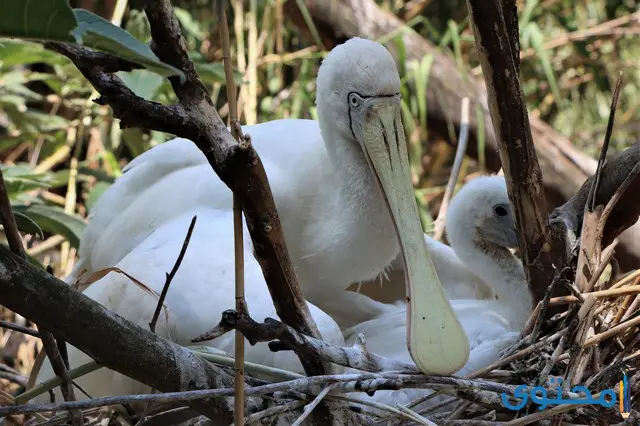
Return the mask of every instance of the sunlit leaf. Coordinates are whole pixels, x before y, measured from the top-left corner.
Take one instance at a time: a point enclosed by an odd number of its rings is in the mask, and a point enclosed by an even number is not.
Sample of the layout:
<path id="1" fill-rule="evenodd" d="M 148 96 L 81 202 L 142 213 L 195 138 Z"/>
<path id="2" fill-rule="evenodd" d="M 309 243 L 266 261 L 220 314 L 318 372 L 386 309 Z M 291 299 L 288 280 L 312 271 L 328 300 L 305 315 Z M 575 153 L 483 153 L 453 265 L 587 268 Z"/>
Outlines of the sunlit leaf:
<path id="1" fill-rule="evenodd" d="M 67 63 L 68 59 L 63 56 L 44 48 L 41 44 L 25 40 L 9 39 L 0 39 L 0 63 L 4 66 L 9 67 L 19 65 L 25 65 L 33 63 L 42 62 L 53 65 Z"/>

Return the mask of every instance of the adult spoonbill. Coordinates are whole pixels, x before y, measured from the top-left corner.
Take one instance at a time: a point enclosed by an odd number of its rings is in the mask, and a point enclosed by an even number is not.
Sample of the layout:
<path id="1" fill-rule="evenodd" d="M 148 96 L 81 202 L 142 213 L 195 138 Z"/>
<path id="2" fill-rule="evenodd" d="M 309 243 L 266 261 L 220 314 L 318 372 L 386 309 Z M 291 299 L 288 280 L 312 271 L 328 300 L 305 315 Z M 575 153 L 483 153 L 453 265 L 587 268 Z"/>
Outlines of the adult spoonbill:
<path id="1" fill-rule="evenodd" d="M 233 246 L 233 212 L 200 207 L 163 223 L 115 265 L 160 294 L 168 272 L 175 262 L 183 242 L 193 214 L 198 218 L 187 250 L 180 266 L 172 281 L 164 303 L 167 309 L 167 316 L 162 312 L 156 326 L 156 334 L 185 346 L 192 345 L 191 340 L 209 330 L 219 322 L 223 311 L 235 306 L 235 284 Z M 112 272 L 87 287 L 84 294 L 119 315 L 146 329 L 157 306 L 157 299 L 141 289 L 122 274 Z M 149 386 L 109 369 L 103 368 L 75 380 L 92 397 L 150 392 Z M 246 300 L 252 316 L 260 320 L 269 317 L 278 318 L 259 264 L 245 247 L 245 274 Z M 272 353 L 265 342 L 245 346 L 245 357 L 247 361 L 304 374 L 301 363 L 294 352 Z M 311 313 L 325 341 L 340 345 L 344 344 L 342 333 L 335 322 L 325 313 L 313 305 L 308 304 Z M 235 333 L 228 333 L 205 344 L 233 355 Z M 70 368 L 75 368 L 92 360 L 89 356 L 68 344 Z M 47 357 L 38 377 L 39 382 L 55 377 Z M 39 400 L 49 400 L 46 392 Z"/>
<path id="2" fill-rule="evenodd" d="M 490 286 L 495 296 L 492 300 L 451 300 L 452 305 L 469 338 L 471 350 L 469 360 L 456 375 L 465 375 L 484 367 L 497 360 L 501 351 L 518 340 L 520 332 L 533 310 L 533 300 L 520 260 L 507 249 L 514 244 L 516 232 L 513 226 L 504 226 L 513 220 L 504 178 L 495 176 L 475 179 L 461 189 L 452 201 L 447 222 L 450 241 L 458 247 L 467 246 L 466 250 L 459 253 L 465 264 Z M 361 294 L 353 293 L 349 297 L 351 306 L 359 305 L 355 309 L 370 312 L 374 318 L 343 331 L 347 344 L 352 343 L 360 332 L 364 334 L 368 351 L 404 362 L 412 362 L 404 344 L 405 338 L 406 305 L 402 302 L 391 304 L 381 303 Z M 408 390 L 376 392 L 374 399 L 390 403 L 406 403 L 430 391 L 412 389 Z M 459 215 L 468 215 L 468 221 Z M 451 227 L 452 222 L 458 226 Z"/>
<path id="3" fill-rule="evenodd" d="M 352 283 L 374 278 L 400 253 L 404 261 L 409 304 L 408 340 L 414 360 L 422 370 L 442 374 L 454 372 L 465 364 L 469 352 L 468 340 L 444 293 L 425 245 L 411 184 L 406 145 L 400 113 L 400 80 L 395 62 L 389 52 L 379 43 L 355 37 L 333 49 L 323 62 L 318 72 L 316 101 L 319 120 L 280 120 L 244 127 L 265 166 L 282 223 L 288 248 L 306 299 L 320 308 L 331 304 L 334 297 Z M 213 172 L 202 153 L 189 140 L 177 139 L 154 148 L 135 159 L 121 178 L 105 193 L 94 207 L 91 220 L 80 246 L 78 264 L 68 280 L 75 280 L 83 269 L 91 272 L 115 265 L 160 225 L 200 207 L 230 210 L 232 194 Z M 200 256 L 211 258 L 205 250 Z"/>

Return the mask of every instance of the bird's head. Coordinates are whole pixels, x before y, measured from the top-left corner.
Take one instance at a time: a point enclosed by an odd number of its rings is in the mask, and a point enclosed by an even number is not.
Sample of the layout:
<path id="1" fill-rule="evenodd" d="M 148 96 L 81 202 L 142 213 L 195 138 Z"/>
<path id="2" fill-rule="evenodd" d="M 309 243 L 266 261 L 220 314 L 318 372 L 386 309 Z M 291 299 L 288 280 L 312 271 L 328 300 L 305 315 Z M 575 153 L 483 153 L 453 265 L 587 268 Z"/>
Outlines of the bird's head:
<path id="1" fill-rule="evenodd" d="M 518 248 L 518 236 L 504 176 L 487 176 L 474 179 L 461 188 L 459 192 L 453 197 L 447 213 L 447 235 L 452 245 L 457 241 L 479 240 L 499 247 Z"/>

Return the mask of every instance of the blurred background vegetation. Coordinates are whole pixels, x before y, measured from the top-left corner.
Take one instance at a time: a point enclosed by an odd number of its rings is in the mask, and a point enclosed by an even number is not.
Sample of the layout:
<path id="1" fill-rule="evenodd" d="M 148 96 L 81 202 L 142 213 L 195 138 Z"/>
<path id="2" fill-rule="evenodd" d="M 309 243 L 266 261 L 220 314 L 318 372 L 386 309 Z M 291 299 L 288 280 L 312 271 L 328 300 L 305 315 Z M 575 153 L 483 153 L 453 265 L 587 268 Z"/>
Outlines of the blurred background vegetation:
<path id="1" fill-rule="evenodd" d="M 172 137 L 158 132 L 120 128 L 118 119 L 113 119 L 109 108 L 92 103 L 97 95 L 68 59 L 28 41 L 0 40 L 0 155 L 5 180 L 21 228 L 29 233 L 26 244 L 32 261 L 51 266 L 57 276 L 65 276 L 71 269 L 83 224 L 97 198 L 122 172 L 122 167 L 132 158 Z M 520 0 L 521 79 L 529 111 L 571 140 L 575 147 L 592 157 L 598 154 L 605 131 L 613 87 L 619 70 L 625 71 L 625 82 L 618 108 L 612 151 L 619 151 L 637 141 L 640 130 L 640 11 L 635 0 Z M 232 50 L 239 90 L 241 122 L 248 124 L 281 118 L 315 118 L 315 77 L 326 48 L 303 0 L 231 0 Z M 423 221 L 428 231 L 444 189 L 454 154 L 452 147 L 430 134 L 424 88 L 428 85 L 433 55 L 411 64 L 400 57 L 399 67 L 403 86 L 403 110 L 416 188 Z M 379 0 L 375 3 L 392 13 L 454 60 L 460 71 L 471 78 L 482 78 L 464 0 Z M 209 88 L 223 120 L 228 114 L 215 14 L 211 0 L 173 0 L 177 14 L 202 79 Z M 136 0 L 71 0 L 72 6 L 86 8 L 120 25 L 145 42 L 150 39 L 148 24 Z M 119 75 L 136 94 L 161 103 L 172 103 L 174 96 L 168 81 L 151 72 L 139 70 Z M 31 366 L 17 354 L 18 348 L 8 344 L 9 334 L 0 330 L 0 344 L 6 361 L 26 375 Z M 292 24 L 283 11 L 286 2 L 298 8 L 307 26 L 304 31 Z M 462 178 L 483 171 L 481 161 L 465 160 Z M 393 43 L 402 51 L 402 38 L 390 33 L 383 41 Z"/>

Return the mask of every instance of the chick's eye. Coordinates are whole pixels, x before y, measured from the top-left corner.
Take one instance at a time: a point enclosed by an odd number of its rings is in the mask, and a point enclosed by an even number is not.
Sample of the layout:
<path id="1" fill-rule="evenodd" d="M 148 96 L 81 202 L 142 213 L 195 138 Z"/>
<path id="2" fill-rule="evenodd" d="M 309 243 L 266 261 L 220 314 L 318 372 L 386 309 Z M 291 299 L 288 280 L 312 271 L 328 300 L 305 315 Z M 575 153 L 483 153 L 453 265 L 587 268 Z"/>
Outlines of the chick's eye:
<path id="1" fill-rule="evenodd" d="M 494 209 L 495 214 L 500 217 L 503 217 L 508 215 L 508 212 L 506 208 L 502 206 L 495 206 Z"/>
<path id="2" fill-rule="evenodd" d="M 348 99 L 349 105 L 352 107 L 357 107 L 359 106 L 361 102 L 361 98 L 356 94 L 354 93 L 350 93 Z"/>

